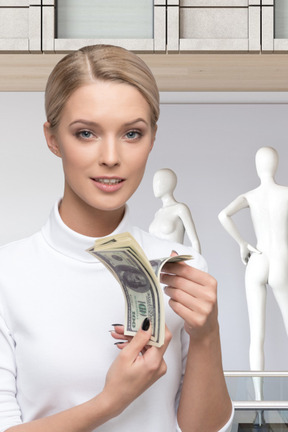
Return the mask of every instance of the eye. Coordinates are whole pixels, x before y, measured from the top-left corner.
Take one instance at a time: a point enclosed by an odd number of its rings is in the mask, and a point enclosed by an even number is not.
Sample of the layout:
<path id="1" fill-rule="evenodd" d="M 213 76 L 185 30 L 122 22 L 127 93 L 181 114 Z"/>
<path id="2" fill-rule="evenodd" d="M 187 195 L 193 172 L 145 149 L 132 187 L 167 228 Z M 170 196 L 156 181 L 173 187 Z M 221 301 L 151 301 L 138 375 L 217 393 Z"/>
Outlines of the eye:
<path id="1" fill-rule="evenodd" d="M 83 130 L 79 132 L 76 135 L 80 138 L 84 139 L 88 139 L 92 138 L 93 134 L 88 130 Z"/>
<path id="2" fill-rule="evenodd" d="M 126 133 L 126 137 L 130 140 L 134 140 L 139 138 L 143 135 L 142 134 L 140 131 L 134 130 L 132 130 Z"/>

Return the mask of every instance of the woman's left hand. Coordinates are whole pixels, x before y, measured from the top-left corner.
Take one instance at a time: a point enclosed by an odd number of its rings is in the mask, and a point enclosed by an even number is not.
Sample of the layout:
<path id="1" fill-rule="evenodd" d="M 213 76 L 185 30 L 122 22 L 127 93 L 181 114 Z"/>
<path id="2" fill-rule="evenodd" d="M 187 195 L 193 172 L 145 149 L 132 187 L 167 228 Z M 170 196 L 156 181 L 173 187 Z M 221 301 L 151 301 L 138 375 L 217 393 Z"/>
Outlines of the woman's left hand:
<path id="1" fill-rule="evenodd" d="M 164 291 L 170 298 L 169 303 L 174 312 L 184 319 L 185 323 L 185 329 L 191 338 L 199 339 L 209 335 L 214 331 L 218 331 L 217 285 L 217 281 L 212 276 L 207 273 L 192 267 L 183 262 L 179 263 L 168 263 L 163 267 L 160 282 L 166 285 Z"/>

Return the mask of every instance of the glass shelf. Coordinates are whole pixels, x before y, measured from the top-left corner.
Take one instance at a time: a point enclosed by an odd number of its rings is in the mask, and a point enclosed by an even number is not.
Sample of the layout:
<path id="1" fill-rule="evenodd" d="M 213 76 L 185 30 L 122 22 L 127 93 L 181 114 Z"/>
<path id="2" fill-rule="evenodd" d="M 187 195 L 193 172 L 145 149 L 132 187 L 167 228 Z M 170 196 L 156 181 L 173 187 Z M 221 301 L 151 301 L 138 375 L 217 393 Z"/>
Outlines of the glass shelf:
<path id="1" fill-rule="evenodd" d="M 287 411 L 280 410 L 274 411 L 267 410 L 259 411 L 249 410 L 237 411 L 236 409 L 231 432 L 288 432 L 287 419 Z M 262 424 L 262 429 L 257 423 L 258 416 L 261 416 L 263 422 Z"/>
<path id="2" fill-rule="evenodd" d="M 229 393 L 235 408 L 235 417 L 233 423 L 232 432 L 249 432 L 288 432 L 288 372 L 262 372 L 246 371 L 234 372 L 226 371 L 225 377 Z M 260 401 L 255 399 L 255 387 L 261 383 L 263 390 L 263 396 Z M 256 425 L 263 420 L 262 429 Z"/>

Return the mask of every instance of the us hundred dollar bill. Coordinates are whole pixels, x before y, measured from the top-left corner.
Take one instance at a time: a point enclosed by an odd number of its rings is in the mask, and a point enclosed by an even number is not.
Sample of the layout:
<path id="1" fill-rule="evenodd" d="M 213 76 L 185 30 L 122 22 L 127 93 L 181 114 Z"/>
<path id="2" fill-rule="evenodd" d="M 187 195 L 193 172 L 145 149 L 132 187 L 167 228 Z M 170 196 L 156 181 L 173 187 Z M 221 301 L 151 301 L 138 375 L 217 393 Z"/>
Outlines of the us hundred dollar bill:
<path id="1" fill-rule="evenodd" d="M 161 270 L 163 266 L 166 262 L 178 262 L 192 259 L 191 255 L 180 255 L 149 261 L 144 252 L 136 240 L 130 233 L 126 232 L 94 241 L 94 246 L 86 250 L 103 263 L 114 276 L 121 286 L 124 296 L 125 303 L 124 334 L 134 336 L 140 327 L 143 321 L 147 316 L 150 320 L 152 329 L 152 333 L 149 344 L 159 347 L 163 345 L 165 333 L 165 313 L 163 295 L 159 279 Z"/>

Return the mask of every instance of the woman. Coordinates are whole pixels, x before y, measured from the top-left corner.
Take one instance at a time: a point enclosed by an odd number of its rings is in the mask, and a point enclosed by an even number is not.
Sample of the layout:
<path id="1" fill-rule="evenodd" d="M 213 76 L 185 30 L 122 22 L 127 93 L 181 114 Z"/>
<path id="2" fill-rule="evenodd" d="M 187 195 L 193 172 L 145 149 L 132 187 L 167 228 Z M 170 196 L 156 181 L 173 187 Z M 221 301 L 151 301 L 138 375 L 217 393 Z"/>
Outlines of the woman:
<path id="1" fill-rule="evenodd" d="M 159 108 L 158 90 L 150 70 L 137 56 L 121 48 L 106 46 L 91 46 L 68 55 L 56 65 L 48 80 L 45 100 L 47 120 L 43 128 L 49 149 L 62 159 L 65 181 L 63 198 L 55 206 L 43 230 L 31 237 L 1 248 L 0 303 L 1 324 L 0 343 L 0 432 L 33 432 L 148 431 L 227 431 L 231 420 L 231 405 L 222 371 L 216 297 L 216 281 L 204 271 L 206 267 L 203 258 L 195 251 L 194 268 L 184 264 L 167 266 L 162 278 L 167 296 L 165 342 L 161 348 L 147 347 L 151 332 L 149 320 L 145 319 L 136 336 L 128 341 L 123 334 L 123 326 L 114 324 L 111 338 L 108 331 L 112 323 L 123 322 L 124 308 L 121 290 L 111 274 L 85 250 L 94 244 L 96 238 L 129 230 L 143 248 L 149 259 L 166 256 L 176 247 L 179 254 L 188 250 L 184 246 L 156 239 L 136 227 L 130 227 L 126 202 L 139 186 L 155 138 Z"/>

